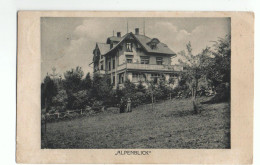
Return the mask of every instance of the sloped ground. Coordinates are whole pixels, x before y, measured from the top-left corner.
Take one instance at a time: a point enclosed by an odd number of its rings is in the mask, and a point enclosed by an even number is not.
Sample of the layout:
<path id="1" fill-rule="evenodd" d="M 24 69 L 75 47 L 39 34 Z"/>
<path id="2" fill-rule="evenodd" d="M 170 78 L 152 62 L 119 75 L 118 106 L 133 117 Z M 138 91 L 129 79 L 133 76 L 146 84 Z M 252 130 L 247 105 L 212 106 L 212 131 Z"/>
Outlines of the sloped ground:
<path id="1" fill-rule="evenodd" d="M 200 104 L 201 114 L 197 115 L 193 114 L 191 103 L 189 99 L 182 99 L 180 100 L 176 100 L 161 102 L 156 104 L 153 110 L 151 109 L 151 105 L 143 105 L 136 108 L 130 113 L 125 113 L 121 114 L 112 110 L 109 112 L 97 114 L 96 116 L 80 118 L 69 121 L 62 121 L 47 124 L 47 139 L 49 140 L 42 141 L 42 148 L 213 148 L 230 148 L 230 107 L 229 103 L 208 104 Z M 210 98 L 200 98 L 200 101 L 204 101 Z"/>

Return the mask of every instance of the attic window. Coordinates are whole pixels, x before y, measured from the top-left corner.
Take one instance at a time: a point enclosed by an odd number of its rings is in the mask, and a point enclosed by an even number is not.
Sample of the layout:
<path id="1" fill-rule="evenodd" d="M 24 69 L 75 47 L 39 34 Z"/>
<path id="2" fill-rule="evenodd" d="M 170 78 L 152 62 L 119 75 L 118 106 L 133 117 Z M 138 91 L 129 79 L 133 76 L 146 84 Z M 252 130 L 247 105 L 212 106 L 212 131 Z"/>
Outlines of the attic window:
<path id="1" fill-rule="evenodd" d="M 126 43 L 126 48 L 127 52 L 132 52 L 132 43 Z"/>
<path id="2" fill-rule="evenodd" d="M 154 49 L 158 46 L 157 45 L 156 43 L 151 43 L 150 47 L 152 48 L 150 49 Z"/>
<path id="3" fill-rule="evenodd" d="M 149 42 L 146 44 L 149 45 L 151 49 L 156 49 L 157 48 L 157 44 L 161 42 L 156 38 L 154 38 Z"/>

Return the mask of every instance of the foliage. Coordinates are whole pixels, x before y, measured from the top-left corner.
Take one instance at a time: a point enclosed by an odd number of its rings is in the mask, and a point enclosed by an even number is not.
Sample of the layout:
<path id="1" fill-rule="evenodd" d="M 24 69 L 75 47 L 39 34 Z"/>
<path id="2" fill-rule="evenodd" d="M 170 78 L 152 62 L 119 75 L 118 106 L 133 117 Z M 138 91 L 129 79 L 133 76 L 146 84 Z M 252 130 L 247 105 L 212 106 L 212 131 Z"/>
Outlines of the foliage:
<path id="1" fill-rule="evenodd" d="M 95 101 L 92 107 L 93 110 L 97 112 L 101 111 L 102 107 L 103 107 L 103 103 L 100 101 Z"/>
<path id="2" fill-rule="evenodd" d="M 231 61 L 231 37 L 232 36 L 228 35 L 224 38 L 220 38 L 218 41 L 216 41 L 214 45 L 214 49 L 212 52 L 215 58 L 207 68 L 208 72 L 207 77 L 212 87 L 216 91 L 217 95 L 216 96 L 212 101 L 214 100 L 215 102 L 228 101 L 230 100 L 230 77 L 231 73 L 230 69 Z"/>
<path id="3" fill-rule="evenodd" d="M 57 94 L 57 95 L 52 98 L 52 106 L 56 107 L 56 110 L 61 111 L 65 111 L 67 107 L 68 103 L 68 96 L 66 92 L 66 90 L 62 89 L 64 90 L 59 90 Z"/>
<path id="4" fill-rule="evenodd" d="M 170 85 L 171 84 L 174 84 L 175 83 L 174 78 L 170 77 L 169 80 Z"/>
<path id="5" fill-rule="evenodd" d="M 197 93 L 199 86 L 199 82 L 205 75 L 205 66 L 203 65 L 207 64 L 206 59 L 208 59 L 210 54 L 210 48 L 208 47 L 205 48 L 201 53 L 197 55 L 193 55 L 192 50 L 191 43 L 189 42 L 186 46 L 187 50 L 186 52 L 184 51 L 180 52 L 181 57 L 184 57 L 179 60 L 179 62 L 184 66 L 185 70 L 184 75 L 186 84 L 189 88 L 189 90 L 191 93 L 193 106 L 193 110 L 197 113 L 199 113 L 199 111 L 197 107 L 196 99 Z"/>
<path id="6" fill-rule="evenodd" d="M 109 83 L 110 77 L 108 75 L 104 75 L 102 76 L 99 74 L 94 74 L 92 87 L 92 91 L 93 97 L 98 100 L 106 100 L 107 102 L 111 102 L 111 96 L 113 95 L 113 91 L 112 90 L 113 86 Z"/>
<path id="7" fill-rule="evenodd" d="M 143 81 L 139 81 L 137 86 L 135 87 L 137 87 L 137 91 L 140 92 L 144 93 L 145 91 L 145 87 L 142 82 Z"/>
<path id="8" fill-rule="evenodd" d="M 70 93 L 80 90 L 82 86 L 82 78 L 84 74 L 81 68 L 82 67 L 76 67 L 76 69 L 72 69 L 68 71 L 67 70 L 64 74 L 65 81 L 64 79 L 64 84 L 66 91 L 67 89 L 68 94 L 72 94 Z"/>
<path id="9" fill-rule="evenodd" d="M 225 38 L 221 38 L 213 44 L 213 48 L 206 47 L 201 53 L 197 55 L 193 55 L 191 45 L 189 42 L 187 45 L 187 54 L 184 50 L 180 54 L 183 58 L 180 60 L 181 64 L 185 67 L 185 71 L 183 75 L 182 74 L 182 79 L 179 83 L 181 87 L 185 87 L 185 83 L 189 88 L 194 99 L 195 99 L 197 95 L 204 96 L 202 95 L 207 95 L 209 90 L 211 90 L 216 93 L 216 97 L 211 101 L 217 102 L 222 101 L 226 101 L 230 100 L 230 76 L 231 42 L 231 38 L 229 34 Z M 181 93 L 188 93 L 184 91 Z"/>
<path id="10" fill-rule="evenodd" d="M 89 92 L 90 91 L 84 90 L 80 90 L 80 91 L 73 93 L 71 97 L 72 101 L 71 99 L 71 107 L 69 108 L 74 109 L 83 109 L 87 106 L 85 105 L 91 105 L 92 101 L 90 97 L 91 96 Z"/>
<path id="11" fill-rule="evenodd" d="M 41 90 L 42 92 L 41 97 L 45 99 L 41 99 L 43 100 L 42 101 L 44 100 L 45 104 L 46 111 L 47 113 L 50 107 L 51 103 L 51 101 L 52 97 L 56 95 L 57 91 L 57 87 L 54 82 L 50 77 L 50 76 L 47 75 L 44 80 L 43 84 L 41 86 L 42 90 Z"/>
<path id="12" fill-rule="evenodd" d="M 92 80 L 89 72 L 88 72 L 84 80 L 83 79 L 83 83 L 84 89 L 91 89 L 92 87 Z"/>

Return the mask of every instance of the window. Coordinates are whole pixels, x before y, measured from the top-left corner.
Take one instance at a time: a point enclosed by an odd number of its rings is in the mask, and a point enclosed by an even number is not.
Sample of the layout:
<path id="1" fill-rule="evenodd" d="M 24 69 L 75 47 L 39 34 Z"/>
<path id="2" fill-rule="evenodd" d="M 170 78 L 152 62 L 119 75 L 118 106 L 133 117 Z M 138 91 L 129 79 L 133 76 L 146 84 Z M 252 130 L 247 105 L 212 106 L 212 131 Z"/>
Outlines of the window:
<path id="1" fill-rule="evenodd" d="M 144 82 L 146 79 L 145 75 L 140 73 L 132 73 L 132 82 L 140 82 L 138 81 Z"/>
<path id="2" fill-rule="evenodd" d="M 108 64 L 109 70 L 110 72 L 111 69 L 111 64 L 110 60 Z"/>
<path id="3" fill-rule="evenodd" d="M 158 65 L 162 65 L 163 63 L 163 58 L 161 57 L 156 57 L 156 64 Z"/>
<path id="4" fill-rule="evenodd" d="M 132 43 L 126 43 L 126 48 L 127 52 L 132 52 Z"/>
<path id="5" fill-rule="evenodd" d="M 153 83 L 158 83 L 158 79 L 162 76 L 160 74 L 154 73 L 155 74 L 151 74 L 151 79 L 155 82 Z"/>
<path id="6" fill-rule="evenodd" d="M 141 58 L 141 64 L 149 64 L 149 57 L 147 56 L 143 56 L 139 57 Z"/>
<path id="7" fill-rule="evenodd" d="M 160 74 L 154 73 L 155 74 L 151 74 L 151 77 L 160 77 Z"/>
<path id="8" fill-rule="evenodd" d="M 115 59 L 113 59 L 113 69 L 115 69 Z"/>
<path id="9" fill-rule="evenodd" d="M 178 76 L 177 74 L 170 74 L 170 77 L 175 78 L 179 77 Z"/>
<path id="10" fill-rule="evenodd" d="M 127 63 L 133 63 L 133 55 L 126 55 L 126 59 Z"/>
<path id="11" fill-rule="evenodd" d="M 124 81 L 124 75 L 122 75 L 121 78 L 121 83 L 125 82 Z"/>
<path id="12" fill-rule="evenodd" d="M 119 74 L 119 84 L 124 83 L 124 72 L 123 74 Z"/>
<path id="13" fill-rule="evenodd" d="M 151 43 L 151 49 L 155 49 L 156 48 L 156 44 L 155 43 Z"/>
<path id="14" fill-rule="evenodd" d="M 138 74 L 134 73 L 132 75 L 132 82 L 138 82 Z"/>
<path id="15" fill-rule="evenodd" d="M 112 83 L 114 86 L 115 82 L 115 76 L 113 76 L 113 80 Z"/>
<path id="16" fill-rule="evenodd" d="M 103 60 L 100 64 L 101 66 L 101 70 L 103 70 L 104 69 L 103 64 Z"/>
<path id="17" fill-rule="evenodd" d="M 157 44 L 161 42 L 156 38 L 153 38 L 148 44 L 151 48 L 152 49 L 156 49 L 157 48 Z"/>
<path id="18" fill-rule="evenodd" d="M 133 60 L 131 59 L 127 59 L 127 63 L 133 63 Z"/>

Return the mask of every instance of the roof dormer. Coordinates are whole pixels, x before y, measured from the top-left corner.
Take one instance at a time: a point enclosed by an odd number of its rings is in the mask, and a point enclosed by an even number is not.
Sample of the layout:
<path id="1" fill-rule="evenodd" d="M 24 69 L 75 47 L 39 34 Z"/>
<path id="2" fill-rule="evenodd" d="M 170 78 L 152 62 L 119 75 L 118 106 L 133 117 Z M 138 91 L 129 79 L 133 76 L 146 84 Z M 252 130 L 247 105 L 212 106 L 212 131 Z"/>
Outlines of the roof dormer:
<path id="1" fill-rule="evenodd" d="M 156 49 L 157 48 L 157 44 L 161 43 L 160 42 L 157 38 L 153 38 L 152 40 L 151 38 L 151 41 L 147 43 L 148 47 L 149 45 L 151 49 Z"/>

